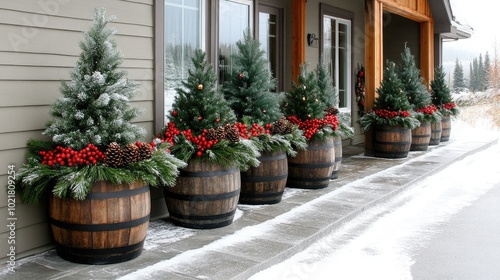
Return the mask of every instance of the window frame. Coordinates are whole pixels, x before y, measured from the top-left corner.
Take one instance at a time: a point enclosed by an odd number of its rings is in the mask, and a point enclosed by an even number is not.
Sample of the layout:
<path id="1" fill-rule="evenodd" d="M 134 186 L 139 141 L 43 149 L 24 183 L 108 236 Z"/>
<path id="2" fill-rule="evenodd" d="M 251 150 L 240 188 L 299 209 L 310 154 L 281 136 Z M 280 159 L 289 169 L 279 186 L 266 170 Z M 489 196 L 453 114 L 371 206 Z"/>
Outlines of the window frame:
<path id="1" fill-rule="evenodd" d="M 353 65 L 354 57 L 353 45 L 354 35 L 354 14 L 353 12 L 336 7 L 324 3 L 320 3 L 320 15 L 319 19 L 320 25 L 320 34 L 324 34 L 324 18 L 326 17 L 337 18 L 341 20 L 345 20 L 350 21 L 350 47 L 349 45 L 350 52 L 349 59 L 350 69 L 346 74 L 349 80 L 346 89 L 349 89 L 347 107 L 338 108 L 340 112 L 352 113 L 354 109 L 353 107 L 354 101 L 353 103 L 354 85 L 353 83 L 354 79 Z M 325 47 L 323 40 L 320 40 L 320 55 L 323 55 Z"/>

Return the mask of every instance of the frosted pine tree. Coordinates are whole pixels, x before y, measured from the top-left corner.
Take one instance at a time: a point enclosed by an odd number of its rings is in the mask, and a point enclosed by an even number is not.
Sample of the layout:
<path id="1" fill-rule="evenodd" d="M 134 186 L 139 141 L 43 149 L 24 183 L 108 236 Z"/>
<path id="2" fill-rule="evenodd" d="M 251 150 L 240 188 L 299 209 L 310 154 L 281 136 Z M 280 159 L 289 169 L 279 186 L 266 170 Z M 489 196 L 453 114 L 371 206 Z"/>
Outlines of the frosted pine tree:
<path id="1" fill-rule="evenodd" d="M 111 37 L 115 34 L 116 30 L 106 27 L 114 18 L 105 19 L 105 8 L 95 10 L 93 25 L 90 30 L 84 33 L 84 41 L 80 42 L 81 53 L 74 69 L 70 74 L 71 83 L 61 82 L 61 88 L 62 98 L 58 99 L 51 107 L 51 115 L 55 118 L 48 126 L 44 134 L 51 137 L 53 141 L 57 144 L 75 149 L 81 149 L 90 143 L 102 148 L 106 147 L 112 142 L 116 142 L 121 145 L 134 142 L 145 132 L 138 126 L 131 124 L 131 120 L 139 115 L 139 109 L 129 107 L 130 100 L 135 95 L 138 84 L 127 79 L 125 71 L 118 69 L 123 60 L 122 55 L 117 48 L 116 43 Z"/>
<path id="2" fill-rule="evenodd" d="M 324 60 L 323 56 L 322 56 L 316 70 L 318 83 L 318 87 L 321 98 L 326 108 L 333 107 L 338 109 L 339 105 L 339 98 L 338 93 L 336 89 L 333 84 L 332 76 Z"/>

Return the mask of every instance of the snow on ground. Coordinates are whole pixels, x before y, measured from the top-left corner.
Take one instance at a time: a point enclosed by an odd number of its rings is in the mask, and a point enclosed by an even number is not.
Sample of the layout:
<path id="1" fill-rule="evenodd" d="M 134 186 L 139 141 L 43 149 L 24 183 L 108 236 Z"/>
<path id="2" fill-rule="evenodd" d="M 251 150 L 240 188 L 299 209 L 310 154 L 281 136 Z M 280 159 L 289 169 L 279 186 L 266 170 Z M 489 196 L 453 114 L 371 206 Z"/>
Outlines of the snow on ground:
<path id="1" fill-rule="evenodd" d="M 488 149 L 458 162 L 429 178 L 390 201 L 365 212 L 330 235 L 319 241 L 304 251 L 283 262 L 253 276 L 250 280 L 269 279 L 319 280 L 324 279 L 377 279 L 392 280 L 412 279 L 411 268 L 415 251 L 422 247 L 439 232 L 439 225 L 445 223 L 455 214 L 491 189 L 500 179 L 496 162 L 500 154 L 500 143 Z M 457 137 L 479 136 L 475 133 L 487 133 L 477 129 L 473 130 L 463 122 L 454 122 L 452 132 Z M 457 174 L 475 174 L 470 176 L 457 176 Z"/>
<path id="2" fill-rule="evenodd" d="M 366 258 L 367 264 L 367 271 L 382 271 L 391 270 L 387 279 L 406 279 L 401 277 L 411 265 L 411 258 L 404 255 L 404 251 L 397 251 L 397 245 L 410 246 L 418 230 L 423 229 L 428 225 L 442 221 L 460 209 L 487 189 L 487 184 L 480 188 L 470 188 L 475 179 L 456 176 L 456 174 L 470 174 L 471 164 L 469 160 L 460 162 L 462 166 L 455 164 L 450 170 L 441 172 L 427 181 L 427 185 L 414 189 L 408 194 L 413 196 L 421 192 L 423 198 L 428 197 L 436 200 L 424 206 L 432 210 L 427 218 L 419 218 L 420 212 L 417 206 L 422 206 L 424 202 L 414 202 L 415 205 L 407 206 L 409 212 L 414 211 L 415 220 L 406 221 L 406 227 L 415 230 L 407 234 L 403 234 L 404 227 L 389 233 L 378 234 L 376 238 L 362 238 L 349 248 L 340 251 L 340 255 L 329 256 L 328 252 L 338 250 L 338 246 L 327 247 L 339 238 L 331 237 L 322 241 L 315 247 L 295 256 L 291 260 L 256 275 L 253 279 L 332 279 L 332 271 L 328 269 L 334 261 L 340 261 L 341 264 L 336 271 L 347 273 L 339 275 L 340 279 L 349 279 L 345 277 L 352 273 L 353 269 L 361 273 L 365 270 L 356 269 Z M 174 257 L 136 271 L 119 279 L 137 279 L 150 274 L 154 271 L 181 271 L 186 262 L 193 258 L 203 258 L 207 252 L 242 243 L 266 234 L 279 224 L 285 223 L 300 213 L 309 211 L 312 206 L 322 200 L 328 200 L 347 190 L 349 185 L 362 183 L 374 176 L 382 176 L 391 174 L 392 168 L 355 181 L 345 186 L 304 204 L 270 220 L 257 225 L 245 227 L 230 235 L 222 237 L 216 241 L 197 249 L 188 251 Z M 460 121 L 453 121 L 452 139 L 459 141 L 468 137 L 477 137 L 482 134 L 491 136 L 491 131 L 475 129 Z M 483 151 L 481 165 L 486 165 L 476 176 L 486 173 L 484 178 L 496 174 L 497 170 L 493 171 L 495 165 L 490 162 L 491 155 Z M 371 220 L 376 215 L 391 208 L 384 208 L 377 207 L 366 212 L 358 219 L 358 223 Z M 448 197 L 440 196 L 447 191 L 454 192 L 453 187 L 457 183 L 464 192 L 469 189 L 472 193 L 466 193 L 462 196 Z M 299 269 L 301 274 L 309 275 L 315 272 L 320 273 L 313 278 L 294 278 L 298 275 L 288 274 Z M 374 244 L 373 248 L 364 246 L 369 241 L 376 241 L 381 239 L 388 243 Z M 424 195 L 423 190 L 426 186 L 440 186 L 430 191 L 430 195 Z M 349 230 L 345 229 L 333 234 L 344 236 L 349 236 Z M 241 206 L 242 211 L 248 211 L 256 207 L 267 207 L 265 206 Z M 378 232 L 384 229 L 389 229 L 393 226 L 385 225 L 374 231 Z M 404 225 L 400 215 L 394 223 Z M 295 195 L 301 192 L 292 190 L 286 195 Z M 432 205 L 443 205 L 443 209 L 434 209 Z M 500 155 L 500 150 L 496 144 L 494 151 Z M 363 278 L 361 274 L 359 278 L 352 279 L 374 279 L 370 277 Z M 352 248 L 358 250 L 352 254 L 349 253 Z M 346 227 L 350 227 L 356 223 L 348 223 Z M 439 210 L 443 211 L 441 215 L 436 214 Z M 384 267 L 381 263 L 389 261 Z M 376 257 L 380 253 L 385 253 L 380 257 Z M 346 260 L 350 260 L 354 263 L 349 264 Z M 453 182 L 446 178 L 454 178 Z M 450 199 L 450 203 L 446 203 L 446 199 Z M 376 263 L 368 261 L 372 258 Z M 291 277 L 278 278 L 287 275 Z"/>

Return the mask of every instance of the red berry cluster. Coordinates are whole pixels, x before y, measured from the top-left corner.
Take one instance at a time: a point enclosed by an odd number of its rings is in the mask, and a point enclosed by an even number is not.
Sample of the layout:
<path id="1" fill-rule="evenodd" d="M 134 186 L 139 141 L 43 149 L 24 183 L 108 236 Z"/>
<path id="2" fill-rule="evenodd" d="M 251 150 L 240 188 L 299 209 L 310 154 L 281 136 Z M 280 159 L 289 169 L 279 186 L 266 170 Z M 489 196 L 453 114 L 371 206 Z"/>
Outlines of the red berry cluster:
<path id="1" fill-rule="evenodd" d="M 192 133 L 191 129 L 183 131 L 179 131 L 176 127 L 174 123 L 169 122 L 162 137 L 162 142 L 168 141 L 173 147 L 175 144 L 174 137 L 178 135 L 184 135 L 187 140 L 191 142 L 198 147 L 197 156 L 201 157 L 204 151 L 211 148 L 214 145 L 218 143 L 218 140 L 207 140 L 206 137 L 207 129 L 204 130 L 201 135 L 195 136 Z"/>
<path id="2" fill-rule="evenodd" d="M 385 118 L 394 118 L 399 116 L 405 118 L 410 116 L 410 113 L 407 111 L 392 111 L 385 109 L 378 109 L 373 111 L 375 112 L 374 113 L 380 117 Z"/>
<path id="3" fill-rule="evenodd" d="M 434 105 L 430 105 L 425 107 L 424 107 L 417 110 L 417 112 L 426 114 L 431 115 L 438 110 L 436 106 Z"/>
<path id="4" fill-rule="evenodd" d="M 272 126 L 271 124 L 267 124 L 264 126 L 262 126 L 256 123 L 252 124 L 249 131 L 247 126 L 248 125 L 246 125 L 242 123 L 236 122 L 233 127 L 237 129 L 241 138 L 245 139 L 249 139 L 252 137 L 257 137 L 262 134 L 270 134 L 270 130 Z"/>
<path id="5" fill-rule="evenodd" d="M 304 131 L 304 135 L 307 139 L 311 139 L 316 133 L 326 126 L 331 126 L 334 131 L 338 128 L 339 122 L 337 116 L 333 115 L 326 115 L 324 119 L 319 119 L 315 118 L 311 119 L 308 119 L 304 121 L 300 120 L 297 116 L 287 116 L 287 120 L 296 125 L 303 131 Z"/>
<path id="6" fill-rule="evenodd" d="M 39 153 L 42 157 L 42 164 L 45 165 L 58 167 L 59 166 L 70 166 L 68 167 L 93 164 L 93 165 L 104 160 L 105 154 L 92 144 L 88 144 L 86 147 L 78 151 L 76 151 L 69 147 L 65 148 L 57 145 L 56 149 L 49 151 L 40 151 Z"/>
<path id="7" fill-rule="evenodd" d="M 440 107 L 445 109 L 447 110 L 451 110 L 456 107 L 456 104 L 452 102 L 447 103 L 442 105 L 440 105 Z"/>

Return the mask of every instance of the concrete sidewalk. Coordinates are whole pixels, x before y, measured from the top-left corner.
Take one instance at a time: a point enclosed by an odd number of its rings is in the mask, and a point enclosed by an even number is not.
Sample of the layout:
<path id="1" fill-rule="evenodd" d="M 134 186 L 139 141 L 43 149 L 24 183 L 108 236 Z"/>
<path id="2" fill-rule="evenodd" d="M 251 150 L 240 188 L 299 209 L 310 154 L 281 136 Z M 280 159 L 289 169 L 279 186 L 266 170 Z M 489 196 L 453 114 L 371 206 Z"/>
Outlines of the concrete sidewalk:
<path id="1" fill-rule="evenodd" d="M 196 230 L 180 228 L 171 224 L 167 218 L 151 222 L 144 250 L 140 257 L 128 262 L 110 265 L 81 265 L 68 262 L 58 257 L 54 250 L 18 261 L 15 274 L 6 274 L 0 270 L 1 279 L 114 279 L 122 277 L 126 279 L 246 279 L 256 273 L 282 261 L 301 251 L 339 226 L 349 221 L 365 210 L 388 199 L 457 161 L 497 143 L 498 139 L 494 137 L 479 137 L 466 140 L 452 138 L 451 141 L 432 146 L 425 152 L 411 152 L 408 158 L 395 160 L 364 157 L 362 148 L 358 146 L 344 148 L 344 158 L 338 179 L 331 182 L 328 188 L 320 190 L 305 190 L 287 189 L 282 202 L 274 205 L 257 206 L 239 205 L 235 221 L 230 226 L 211 230 Z"/>

